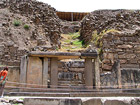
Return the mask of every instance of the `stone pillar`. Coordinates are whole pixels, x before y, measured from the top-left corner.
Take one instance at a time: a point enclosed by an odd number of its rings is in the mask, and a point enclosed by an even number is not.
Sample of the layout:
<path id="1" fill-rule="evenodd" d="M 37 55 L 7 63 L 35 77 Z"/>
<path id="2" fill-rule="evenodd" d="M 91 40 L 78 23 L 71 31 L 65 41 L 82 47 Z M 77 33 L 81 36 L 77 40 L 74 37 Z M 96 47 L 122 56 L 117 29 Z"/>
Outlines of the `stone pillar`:
<path id="1" fill-rule="evenodd" d="M 48 83 L 48 58 L 44 58 L 43 61 L 43 85 L 46 85 L 47 87 Z"/>
<path id="2" fill-rule="evenodd" d="M 42 69 L 43 71 L 42 58 L 36 57 L 28 57 L 28 61 L 27 76 L 27 84 L 28 86 L 33 87 L 41 87 L 43 83 L 42 84 L 43 80 L 42 81 L 43 77 L 42 76 L 43 72 Z M 28 85 L 29 84 L 37 84 L 35 85 Z"/>
<path id="3" fill-rule="evenodd" d="M 57 87 L 58 83 L 58 58 L 51 58 L 51 76 L 50 79 L 51 77 L 50 82 L 51 87 Z"/>
<path id="4" fill-rule="evenodd" d="M 95 70 L 94 68 L 95 72 L 94 70 L 95 76 L 95 85 L 96 89 L 99 89 L 100 87 L 100 75 L 99 62 L 99 55 L 95 60 L 94 64 L 95 62 Z"/>
<path id="5" fill-rule="evenodd" d="M 117 71 L 118 84 L 119 86 L 117 87 L 122 88 L 121 77 L 121 76 L 120 63 L 119 59 L 117 62 L 118 62 L 117 69 L 118 73 Z"/>
<path id="6" fill-rule="evenodd" d="M 85 61 L 85 84 L 87 88 L 93 88 L 93 71 L 92 73 L 93 68 L 92 59 L 90 58 L 86 58 Z"/>
<path id="7" fill-rule="evenodd" d="M 28 62 L 27 57 L 26 55 L 22 57 L 21 57 L 20 70 L 20 83 L 26 83 L 26 79 L 27 65 L 27 60 Z"/>
<path id="8" fill-rule="evenodd" d="M 73 12 L 71 12 L 71 21 L 73 21 Z"/>

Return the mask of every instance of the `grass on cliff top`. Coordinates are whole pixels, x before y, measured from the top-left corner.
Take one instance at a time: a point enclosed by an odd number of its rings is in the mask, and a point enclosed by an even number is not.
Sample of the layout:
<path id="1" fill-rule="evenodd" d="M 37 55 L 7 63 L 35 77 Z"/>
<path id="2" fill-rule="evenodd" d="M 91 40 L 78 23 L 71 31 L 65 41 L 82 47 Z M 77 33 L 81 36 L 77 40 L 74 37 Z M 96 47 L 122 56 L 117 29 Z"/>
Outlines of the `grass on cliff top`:
<path id="1" fill-rule="evenodd" d="M 82 41 L 81 41 L 77 38 L 80 36 L 79 32 L 75 33 L 63 34 L 60 36 L 62 36 L 61 45 L 61 49 L 58 50 L 61 51 L 66 51 L 64 52 L 69 51 L 73 51 L 71 52 L 75 51 L 84 50 L 84 48 L 82 46 Z"/>

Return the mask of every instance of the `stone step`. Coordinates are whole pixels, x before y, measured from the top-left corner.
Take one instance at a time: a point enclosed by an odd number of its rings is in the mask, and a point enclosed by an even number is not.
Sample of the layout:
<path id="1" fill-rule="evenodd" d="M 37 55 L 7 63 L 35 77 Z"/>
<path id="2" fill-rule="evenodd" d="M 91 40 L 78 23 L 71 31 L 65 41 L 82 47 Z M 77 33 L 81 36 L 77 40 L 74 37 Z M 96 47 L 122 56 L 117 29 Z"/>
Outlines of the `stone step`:
<path id="1" fill-rule="evenodd" d="M 69 93 L 59 93 L 45 92 L 10 92 L 9 94 L 5 94 L 5 95 L 12 96 L 39 96 L 42 97 L 40 96 L 45 97 L 43 96 L 48 97 L 69 97 Z"/>
<path id="2" fill-rule="evenodd" d="M 23 92 L 28 93 L 33 93 L 33 94 L 37 92 L 38 93 L 54 93 L 52 94 L 57 93 L 55 94 L 59 93 L 63 93 L 61 94 L 66 93 L 72 93 L 76 95 L 77 94 L 82 94 L 80 93 L 85 94 L 93 94 L 98 93 L 96 94 L 101 93 L 103 94 L 108 93 L 123 94 L 128 94 L 132 95 L 130 94 L 134 95 L 132 94 L 139 95 L 140 97 L 140 89 L 99 89 L 101 90 L 97 89 L 99 90 L 95 89 L 88 89 L 84 87 L 85 88 L 81 87 L 76 87 L 60 88 L 35 88 L 29 87 L 21 88 L 23 89 L 16 87 L 18 88 L 10 88 L 12 87 L 8 88 L 6 86 L 5 91 L 7 92 L 5 92 L 6 94 L 17 93 L 25 93 Z"/>
<path id="3" fill-rule="evenodd" d="M 60 88 L 32 88 L 30 87 L 26 88 L 26 87 L 21 89 L 17 88 L 5 88 L 5 91 L 8 92 L 46 92 L 61 93 L 76 92 L 92 92 L 96 91 L 94 92 L 98 91 L 94 89 L 86 89 L 82 87 L 78 87 L 80 86 L 76 87 L 72 87 Z"/>
<path id="4" fill-rule="evenodd" d="M 140 93 L 135 94 L 137 93 L 126 93 L 112 92 L 86 92 L 72 93 L 59 93 L 45 92 L 11 92 L 7 95 L 10 96 L 38 96 L 42 97 L 40 96 L 45 97 L 114 97 L 118 96 L 116 97 L 121 96 L 127 97 L 125 96 L 134 97 L 139 97 L 140 95 Z"/>
<path id="5" fill-rule="evenodd" d="M 74 84 L 81 83 L 82 85 L 82 81 L 58 81 L 59 84 L 72 84 L 70 83 Z"/>
<path id="6" fill-rule="evenodd" d="M 13 87 L 5 87 L 5 92 L 6 90 L 7 94 L 11 92 L 46 92 L 59 93 L 63 93 L 76 92 L 74 93 L 78 92 L 76 93 L 83 92 L 119 92 L 122 90 L 115 89 L 117 90 L 113 89 L 106 89 L 100 90 L 92 89 L 88 89 L 83 86 L 71 86 L 73 87 L 69 86 L 65 86 L 65 89 L 64 87 L 62 88 L 63 87 L 55 88 L 40 88 L 26 87 L 21 88 L 23 87 L 19 88 L 17 87 L 11 88 Z"/>
<path id="7" fill-rule="evenodd" d="M 84 87 L 85 84 L 80 81 L 59 81 L 58 84 L 58 86 L 63 87 L 67 87 L 65 86 L 70 87 L 72 86 L 77 87 Z"/>

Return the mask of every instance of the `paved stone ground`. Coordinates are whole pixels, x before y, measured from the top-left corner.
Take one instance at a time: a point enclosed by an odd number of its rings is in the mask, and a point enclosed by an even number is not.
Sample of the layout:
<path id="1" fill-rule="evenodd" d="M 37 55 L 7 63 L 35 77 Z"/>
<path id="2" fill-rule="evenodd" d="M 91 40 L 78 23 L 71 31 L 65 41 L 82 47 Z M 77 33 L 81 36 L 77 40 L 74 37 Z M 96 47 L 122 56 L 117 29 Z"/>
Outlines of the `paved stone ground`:
<path id="1" fill-rule="evenodd" d="M 122 101 L 128 103 L 129 103 L 133 100 L 137 100 L 136 99 L 140 100 L 140 97 L 56 97 L 54 98 L 57 99 L 57 98 L 60 99 L 79 99 L 79 98 L 83 101 L 82 102 L 92 99 L 101 99 L 102 102 L 104 102 L 108 100 L 117 100 Z M 55 97 L 33 97 L 26 96 L 28 97 L 23 96 L 17 97 L 13 97 L 5 96 L 4 98 L 0 98 L 0 105 L 23 105 L 23 102 L 24 98 L 50 98 L 51 99 Z M 134 105 L 132 104 L 131 104 L 129 105 Z"/>

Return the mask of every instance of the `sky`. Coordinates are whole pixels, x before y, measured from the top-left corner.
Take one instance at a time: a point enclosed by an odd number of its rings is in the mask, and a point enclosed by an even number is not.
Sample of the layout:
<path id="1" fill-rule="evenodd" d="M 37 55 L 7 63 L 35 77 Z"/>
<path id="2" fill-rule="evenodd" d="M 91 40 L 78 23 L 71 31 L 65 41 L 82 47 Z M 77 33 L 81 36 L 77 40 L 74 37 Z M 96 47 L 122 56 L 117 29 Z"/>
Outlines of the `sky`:
<path id="1" fill-rule="evenodd" d="M 70 12 L 91 12 L 95 10 L 102 9 L 140 9 L 140 0 L 37 0 L 39 1 L 43 1 L 41 2 L 47 3 L 53 7 L 57 10 L 59 11 Z"/>

